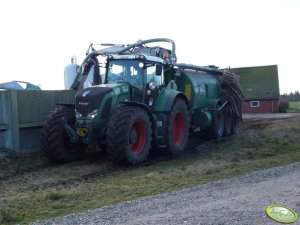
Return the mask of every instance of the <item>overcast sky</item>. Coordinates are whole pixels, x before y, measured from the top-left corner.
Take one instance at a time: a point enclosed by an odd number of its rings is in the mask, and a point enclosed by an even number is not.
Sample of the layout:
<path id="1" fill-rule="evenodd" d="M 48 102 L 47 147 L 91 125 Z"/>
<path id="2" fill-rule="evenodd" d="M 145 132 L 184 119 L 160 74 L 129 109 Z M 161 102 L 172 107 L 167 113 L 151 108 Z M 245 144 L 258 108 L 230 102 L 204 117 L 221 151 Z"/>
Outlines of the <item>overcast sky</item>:
<path id="1" fill-rule="evenodd" d="M 294 0 L 200 0 L 171 1 L 167 0 L 136 1 L 132 0 L 50 0 L 3 0 L 0 4 L 0 61 L 1 67 L 0 82 L 19 80 L 40 84 L 43 89 L 64 89 L 63 76 L 64 66 L 70 63 L 70 59 L 73 55 L 77 56 L 78 62 L 82 62 L 87 48 L 90 43 L 132 43 L 140 39 L 145 39 L 163 37 L 172 39 L 176 42 L 178 63 L 190 63 L 203 66 L 212 64 L 222 67 L 242 67 L 278 64 L 280 87 L 280 93 L 300 90 L 300 73 L 299 69 L 300 55 L 300 0 Z"/>

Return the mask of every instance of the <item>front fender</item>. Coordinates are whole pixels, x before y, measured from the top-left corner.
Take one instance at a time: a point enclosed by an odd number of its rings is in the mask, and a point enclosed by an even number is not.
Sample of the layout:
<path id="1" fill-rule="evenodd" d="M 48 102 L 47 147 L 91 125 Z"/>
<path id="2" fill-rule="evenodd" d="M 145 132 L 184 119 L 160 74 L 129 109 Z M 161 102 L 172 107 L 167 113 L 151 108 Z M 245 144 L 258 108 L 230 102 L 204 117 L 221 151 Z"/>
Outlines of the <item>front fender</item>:
<path id="1" fill-rule="evenodd" d="M 56 106 L 63 106 L 69 109 L 74 110 L 75 110 L 75 104 L 63 104 L 57 103 Z"/>

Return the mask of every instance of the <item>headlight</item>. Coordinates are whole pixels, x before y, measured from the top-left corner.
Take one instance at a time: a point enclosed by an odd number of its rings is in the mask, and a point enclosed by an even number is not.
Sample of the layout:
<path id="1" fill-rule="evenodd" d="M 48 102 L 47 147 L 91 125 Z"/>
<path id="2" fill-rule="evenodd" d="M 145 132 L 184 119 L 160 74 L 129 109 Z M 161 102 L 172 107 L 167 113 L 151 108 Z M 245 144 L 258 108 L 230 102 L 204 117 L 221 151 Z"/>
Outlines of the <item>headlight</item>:
<path id="1" fill-rule="evenodd" d="M 77 118 L 82 117 L 82 114 L 78 112 L 75 110 L 75 117 Z"/>
<path id="2" fill-rule="evenodd" d="M 149 85 L 149 89 L 153 91 L 154 90 L 156 89 L 157 85 L 155 82 L 150 82 Z"/>
<path id="3" fill-rule="evenodd" d="M 91 113 L 87 114 L 87 117 L 91 119 L 94 119 L 97 115 L 97 110 L 92 111 Z"/>
<path id="4" fill-rule="evenodd" d="M 140 59 L 145 60 L 145 56 L 144 55 L 140 55 L 139 54 L 135 55 L 136 60 L 137 59 Z"/>
<path id="5" fill-rule="evenodd" d="M 149 99 L 149 104 L 148 102 L 149 106 L 151 106 L 153 105 L 153 99 Z"/>

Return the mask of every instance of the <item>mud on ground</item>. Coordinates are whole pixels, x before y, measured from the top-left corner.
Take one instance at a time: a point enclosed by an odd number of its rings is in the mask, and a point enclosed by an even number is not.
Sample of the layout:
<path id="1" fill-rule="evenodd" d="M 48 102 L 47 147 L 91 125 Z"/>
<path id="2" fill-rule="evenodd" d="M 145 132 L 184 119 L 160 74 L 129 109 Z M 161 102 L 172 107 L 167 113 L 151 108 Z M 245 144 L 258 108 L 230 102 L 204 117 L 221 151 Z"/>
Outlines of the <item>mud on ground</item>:
<path id="1" fill-rule="evenodd" d="M 66 164 L 50 164 L 42 155 L 40 158 L 40 162 L 36 165 L 20 165 L 12 159 L 1 159 L 1 165 L 6 164 L 12 166 L 12 169 L 5 170 L 0 173 L 0 189 L 3 190 L 18 186 L 22 189 L 35 189 L 58 186 L 70 186 L 79 182 L 88 182 L 94 179 L 109 176 L 124 171 L 132 169 L 132 167 L 124 166 L 118 166 L 111 163 L 103 152 L 92 152 L 87 153 L 84 160 Z M 238 128 L 238 132 L 247 132 L 247 130 L 261 130 L 273 124 L 274 120 L 281 120 L 299 115 L 295 113 L 286 113 L 284 114 L 247 114 L 243 115 L 243 121 Z M 206 148 L 211 144 L 204 139 L 200 139 L 195 135 L 191 135 L 188 148 L 192 151 L 197 148 L 198 151 L 201 147 Z M 173 156 L 152 155 L 148 161 L 141 166 L 149 165 L 164 161 L 172 160 Z M 16 163 L 15 169 L 12 164 Z"/>
<path id="2" fill-rule="evenodd" d="M 51 164 L 41 155 L 34 157 L 26 157 L 19 159 L 0 159 L 0 221 L 2 207 L 11 215 L 13 223 L 20 223 L 25 220 L 25 224 L 35 220 L 56 216 L 60 213 L 66 214 L 71 212 L 84 210 L 96 207 L 95 203 L 100 206 L 148 195 L 189 187 L 195 184 L 204 183 L 219 177 L 223 178 L 243 173 L 245 167 L 249 168 L 244 171 L 252 171 L 256 169 L 275 165 L 279 165 L 283 162 L 291 162 L 296 160 L 299 155 L 293 148 L 299 146 L 299 119 L 293 116 L 300 116 L 296 114 L 287 117 L 281 114 L 275 119 L 274 115 L 255 118 L 244 118 L 243 123 L 237 128 L 237 135 L 224 142 L 218 143 L 198 139 L 197 136 L 191 135 L 189 149 L 195 151 L 178 157 L 152 155 L 148 161 L 139 167 L 117 166 L 111 163 L 103 153 L 89 151 L 84 160 L 66 164 Z M 278 146 L 277 150 L 269 150 L 268 145 L 274 146 L 274 142 Z M 111 199 L 103 199 L 107 192 L 112 195 Z M 124 176 L 129 178 L 124 179 L 121 184 L 119 179 Z M 78 200 L 83 207 L 77 208 Z M 102 187 L 104 180 L 108 186 Z M 43 207 L 38 210 L 33 207 Z M 140 184 L 139 180 L 146 183 Z M 286 138 L 283 142 L 281 137 Z M 146 184 L 153 181 L 151 185 Z M 281 155 L 283 151 L 286 155 Z M 287 154 L 289 150 L 291 155 Z M 110 192 L 112 188 L 116 189 Z"/>

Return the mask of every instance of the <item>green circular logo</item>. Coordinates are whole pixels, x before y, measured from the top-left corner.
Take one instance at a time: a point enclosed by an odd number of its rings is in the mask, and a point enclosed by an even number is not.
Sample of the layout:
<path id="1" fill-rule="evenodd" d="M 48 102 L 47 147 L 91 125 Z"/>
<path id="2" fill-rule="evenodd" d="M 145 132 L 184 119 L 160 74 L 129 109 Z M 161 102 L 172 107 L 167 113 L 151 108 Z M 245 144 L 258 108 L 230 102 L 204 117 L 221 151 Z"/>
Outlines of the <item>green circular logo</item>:
<path id="1" fill-rule="evenodd" d="M 297 215 L 292 209 L 285 207 L 277 205 L 271 205 L 266 208 L 266 212 L 269 217 L 274 220 L 278 222 L 285 223 L 292 223 L 296 221 L 297 219 Z"/>

